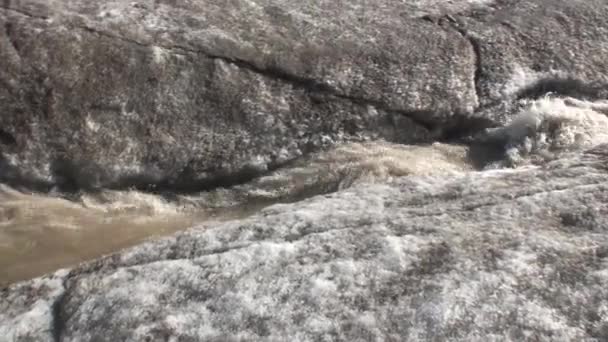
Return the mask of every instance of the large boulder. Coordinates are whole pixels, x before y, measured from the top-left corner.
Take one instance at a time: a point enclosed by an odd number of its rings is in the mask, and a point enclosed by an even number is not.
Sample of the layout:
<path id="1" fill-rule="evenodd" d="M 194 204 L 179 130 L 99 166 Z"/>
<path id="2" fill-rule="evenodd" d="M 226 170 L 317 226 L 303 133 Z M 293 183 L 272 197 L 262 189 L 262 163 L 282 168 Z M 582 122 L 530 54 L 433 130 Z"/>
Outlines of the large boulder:
<path id="1" fill-rule="evenodd" d="M 474 55 L 471 46 L 455 31 L 448 31 L 424 21 L 406 20 L 384 8 L 355 6 L 346 11 L 331 2 L 302 6 L 299 1 L 276 2 L 222 1 L 173 2 L 145 1 L 121 1 L 92 3 L 88 1 L 21 1 L 0 10 L 3 23 L 0 75 L 0 99 L 4 168 L 3 177 L 76 187 L 96 186 L 165 185 L 173 188 L 243 177 L 260 172 L 335 141 L 379 137 L 402 142 L 428 141 L 433 124 L 455 114 L 472 112 L 477 104 L 473 81 Z"/>
<path id="2" fill-rule="evenodd" d="M 573 83 L 589 90 L 583 93 L 600 96 L 593 82 L 606 82 L 607 60 L 602 57 L 608 41 L 605 1 L 491 1 L 360 1 L 233 0 L 168 1 L 3 0 L 0 13 L 0 181 L 37 188 L 148 187 L 188 190 L 240 183 L 299 156 L 339 141 L 381 138 L 394 142 L 422 142 L 462 136 L 464 132 L 500 123 L 508 112 L 499 101 L 557 89 L 557 84 L 571 90 Z M 561 76 L 556 82 L 533 87 L 539 79 L 553 81 Z"/>
<path id="3" fill-rule="evenodd" d="M 540 167 L 448 174 L 441 176 L 410 176 L 386 183 L 359 185 L 335 194 L 316 197 L 299 203 L 273 206 L 248 219 L 197 228 L 56 274 L 11 286 L 0 293 L 0 339 L 8 341 L 402 341 L 406 340 L 455 341 L 520 340 L 549 341 L 604 341 L 608 339 L 608 145 L 602 145 L 581 153 L 574 153 Z"/>

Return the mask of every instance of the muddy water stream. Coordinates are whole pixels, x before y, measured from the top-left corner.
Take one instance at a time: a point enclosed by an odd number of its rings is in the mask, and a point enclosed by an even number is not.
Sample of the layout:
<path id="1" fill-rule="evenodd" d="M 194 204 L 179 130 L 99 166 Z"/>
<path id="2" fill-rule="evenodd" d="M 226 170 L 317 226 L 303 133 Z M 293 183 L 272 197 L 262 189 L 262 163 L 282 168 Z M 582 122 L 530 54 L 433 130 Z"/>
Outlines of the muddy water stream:
<path id="1" fill-rule="evenodd" d="M 157 196 L 130 191 L 110 193 L 115 197 L 110 201 L 97 199 L 90 195 L 84 195 L 75 201 L 44 195 L 19 192 L 5 186 L 0 186 L 0 285 L 27 279 L 65 267 L 72 266 L 82 261 L 95 258 L 141 242 L 147 239 L 165 235 L 197 225 L 246 217 L 263 206 L 241 205 L 230 208 L 216 209 L 204 209 L 184 208 L 175 203 L 170 203 Z"/>
<path id="2" fill-rule="evenodd" d="M 246 217 L 273 203 L 298 201 L 305 198 L 346 188 L 360 183 L 387 182 L 392 178 L 413 175 L 439 175 L 499 167 L 517 167 L 531 163 L 544 163 L 570 151 L 584 149 L 600 144 L 608 144 L 608 102 L 588 102 L 571 99 L 544 98 L 533 101 L 508 124 L 487 132 L 486 137 L 469 146 L 436 143 L 423 146 L 403 146 L 384 142 L 350 143 L 306 157 L 279 170 L 244 184 L 203 193 L 185 195 L 171 194 L 171 201 L 162 196 L 132 191 L 100 191 L 94 194 L 86 193 L 71 196 L 70 200 L 46 194 L 36 194 L 20 192 L 0 184 L 0 285 L 27 279 L 125 248 L 147 239 L 169 234 L 193 226 L 213 225 L 218 222 Z M 493 155 L 495 147 L 500 151 L 500 156 Z"/>
<path id="3" fill-rule="evenodd" d="M 464 147 L 438 144 L 430 146 L 406 146 L 375 142 L 376 143 L 349 144 L 309 157 L 280 170 L 243 185 L 202 193 L 181 196 L 173 194 L 170 201 L 158 195 L 133 191 L 104 191 L 71 195 L 69 200 L 59 196 L 21 192 L 0 184 L 0 285 L 27 279 L 104 255 L 149 239 L 165 235 L 194 226 L 212 225 L 222 221 L 246 217 L 273 203 L 296 201 L 319 194 L 331 192 L 362 182 L 386 181 L 391 178 L 412 174 L 459 172 L 469 170 Z"/>

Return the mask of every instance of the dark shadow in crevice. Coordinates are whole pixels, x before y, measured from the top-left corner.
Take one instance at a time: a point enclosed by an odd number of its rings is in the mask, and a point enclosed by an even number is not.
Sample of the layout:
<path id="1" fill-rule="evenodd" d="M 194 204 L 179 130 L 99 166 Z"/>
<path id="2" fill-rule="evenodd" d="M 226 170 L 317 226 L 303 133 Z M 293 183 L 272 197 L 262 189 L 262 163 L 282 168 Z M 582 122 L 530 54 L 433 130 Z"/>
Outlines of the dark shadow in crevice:
<path id="1" fill-rule="evenodd" d="M 66 320 L 64 316 L 63 307 L 67 298 L 68 294 L 67 283 L 68 279 L 67 277 L 62 280 L 64 289 L 64 292 L 59 295 L 54 302 L 51 307 L 51 334 L 55 342 L 60 342 L 62 339 L 66 324 Z"/>
<path id="2" fill-rule="evenodd" d="M 109 174 L 92 162 L 77 162 L 67 159 L 57 159 L 52 162 L 50 167 L 52 182 L 44 180 L 24 172 L 12 164 L 0 153 L 0 182 L 20 191 L 32 191 L 40 193 L 56 193 L 63 197 L 71 198 L 83 192 L 94 193 L 104 190 L 136 190 L 159 195 L 169 198 L 176 195 L 186 195 L 246 184 L 257 178 L 271 173 L 290 164 L 294 160 L 278 163 L 270 163 L 265 170 L 256 169 L 252 167 L 244 167 L 234 172 L 218 170 L 213 170 L 213 176 L 201 178 L 195 169 L 187 167 L 179 173 L 164 177 L 153 174 L 143 173 L 120 177 Z M 305 155 L 311 154 L 312 150 L 307 151 L 305 146 Z"/>
<path id="3" fill-rule="evenodd" d="M 8 146 L 15 146 L 17 143 L 17 141 L 15 137 L 10 133 L 0 128 L 0 144 L 2 144 Z"/>
<path id="4" fill-rule="evenodd" d="M 488 165 L 504 160 L 505 156 L 505 149 L 503 145 L 495 144 L 470 144 L 469 149 L 467 153 L 467 158 L 475 170 L 481 170 L 485 169 Z"/>
<path id="5" fill-rule="evenodd" d="M 497 123 L 493 120 L 482 117 L 468 117 L 465 115 L 458 115 L 451 123 L 443 125 L 438 141 L 443 143 L 462 144 L 469 144 L 473 136 L 490 128 L 496 127 Z"/>
<path id="6" fill-rule="evenodd" d="M 520 90 L 517 94 L 517 99 L 537 99 L 548 95 L 572 97 L 583 100 L 598 100 L 608 98 L 608 84 L 593 83 L 585 82 L 575 78 L 547 78 L 538 81 L 531 85 Z"/>

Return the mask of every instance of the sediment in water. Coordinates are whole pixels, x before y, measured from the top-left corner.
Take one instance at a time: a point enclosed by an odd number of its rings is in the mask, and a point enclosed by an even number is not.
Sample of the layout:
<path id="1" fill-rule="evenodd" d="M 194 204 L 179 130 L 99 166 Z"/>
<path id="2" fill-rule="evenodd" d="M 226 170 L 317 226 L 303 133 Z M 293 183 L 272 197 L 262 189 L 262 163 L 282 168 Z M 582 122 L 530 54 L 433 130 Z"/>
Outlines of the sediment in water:
<path id="1" fill-rule="evenodd" d="M 247 216 L 266 206 L 278 203 L 293 202 L 317 195 L 329 193 L 364 183 L 383 183 L 396 178 L 412 175 L 446 175 L 487 169 L 519 167 L 527 165 L 541 165 L 573 151 L 579 151 L 608 141 L 607 103 L 599 101 L 583 101 L 572 98 L 544 97 L 536 100 L 523 100 L 521 112 L 503 127 L 487 130 L 474 136 L 469 145 L 437 143 L 424 145 L 402 145 L 380 141 L 344 144 L 307 156 L 245 184 L 203 192 L 154 194 L 133 190 L 105 190 L 75 193 L 61 197 L 45 194 L 21 192 L 4 185 L 0 190 L 0 268 L 4 270 L 0 281 L 7 282 L 24 279 L 118 250 L 155 236 L 164 235 L 193 226 Z"/>

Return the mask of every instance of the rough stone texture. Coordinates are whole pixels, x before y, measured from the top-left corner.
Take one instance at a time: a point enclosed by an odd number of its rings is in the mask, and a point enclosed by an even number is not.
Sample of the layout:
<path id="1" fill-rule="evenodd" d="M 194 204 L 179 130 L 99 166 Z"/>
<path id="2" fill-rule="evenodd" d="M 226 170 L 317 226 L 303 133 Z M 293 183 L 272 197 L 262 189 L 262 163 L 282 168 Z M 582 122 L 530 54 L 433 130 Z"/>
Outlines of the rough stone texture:
<path id="1" fill-rule="evenodd" d="M 472 16 L 465 19 L 464 31 L 478 49 L 481 67 L 478 71 L 480 97 L 483 99 L 482 105 L 512 97 L 523 97 L 538 96 L 548 92 L 580 97 L 599 98 L 608 98 L 608 62 L 604 57 L 608 51 L 608 40 L 604 39 L 608 33 L 608 26 L 605 19 L 608 14 L 607 1 L 568 1 L 550 0 L 541 2 L 529 1 L 517 1 L 515 5 L 494 11 L 491 15 Z"/>
<path id="2" fill-rule="evenodd" d="M 462 135 L 458 128 L 474 129 L 501 121 L 505 110 L 487 109 L 507 93 L 506 99 L 554 90 L 555 85 L 527 89 L 539 78 L 571 77 L 562 86 L 571 90 L 573 81 L 599 96 L 593 82 L 606 82 L 607 7 L 604 0 L 472 1 L 353 1 L 237 0 L 167 1 L 3 0 L 0 11 L 0 180 L 23 185 L 47 188 L 56 184 L 65 188 L 146 186 L 150 184 L 175 190 L 237 183 L 337 141 L 382 138 L 395 142 L 421 142 Z"/>
<path id="3" fill-rule="evenodd" d="M 473 87 L 474 55 L 470 45 L 455 31 L 448 31 L 424 21 L 405 21 L 396 14 L 385 16 L 387 9 L 373 9 L 364 16 L 356 6 L 340 15 L 341 7 L 328 2 L 301 9 L 297 1 L 283 3 L 238 1 L 158 2 L 21 1 L 0 11 L 4 27 L 2 31 L 0 108 L 5 112 L 0 119 L 4 139 L 3 154 L 6 166 L 13 165 L 13 174 L 4 171 L 3 176 L 31 179 L 74 186 L 117 186 L 134 183 L 166 184 L 173 187 L 212 180 L 217 177 L 259 172 L 337 140 L 380 136 L 396 142 L 428 141 L 433 122 L 454 114 L 471 112 L 478 102 Z"/>
<path id="4" fill-rule="evenodd" d="M 576 98 L 546 103 L 532 110 L 544 113 L 539 120 L 517 120 L 496 136 L 523 140 L 510 150 L 534 152 L 534 145 L 559 145 L 559 135 L 604 142 L 606 102 L 581 101 L 608 98 L 608 6 L 605 0 L 460 0 L 298 1 L 294 0 L 170 1 L 3 0 L 0 11 L 0 181 L 41 188 L 119 187 L 152 185 L 177 191 L 238 183 L 337 141 L 379 139 L 402 143 L 427 142 L 461 136 L 491 125 L 501 126 L 519 104 L 551 92 Z M 0 292 L 0 341 L 153 341 L 328 341 L 475 340 L 608 341 L 608 144 L 583 152 L 569 152 L 544 165 L 518 169 L 475 172 L 452 166 L 452 156 L 436 154 L 452 174 L 412 176 L 378 184 L 356 184 L 350 189 L 289 205 L 274 205 L 249 219 L 200 227 L 56 274 L 13 285 Z M 275 184 L 271 176 L 240 188 L 245 198 L 252 188 Z M 567 121 L 550 119 L 571 107 L 580 107 Z M 530 129 L 549 133 L 534 141 L 528 135 Z M 583 131 L 569 128 L 568 122 L 582 122 Z M 324 158 L 317 158 L 312 166 L 322 169 Z"/>
<path id="5" fill-rule="evenodd" d="M 608 144 L 537 167 L 454 174 L 447 176 L 410 176 L 387 184 L 359 185 L 336 194 L 316 197 L 296 204 L 274 206 L 249 219 L 208 227 L 201 227 L 57 274 L 14 285 L 0 293 L 0 338 L 9 341 L 94 341 L 98 340 L 159 341 L 401 341 L 405 340 L 454 341 L 606 341 L 608 335 Z"/>

